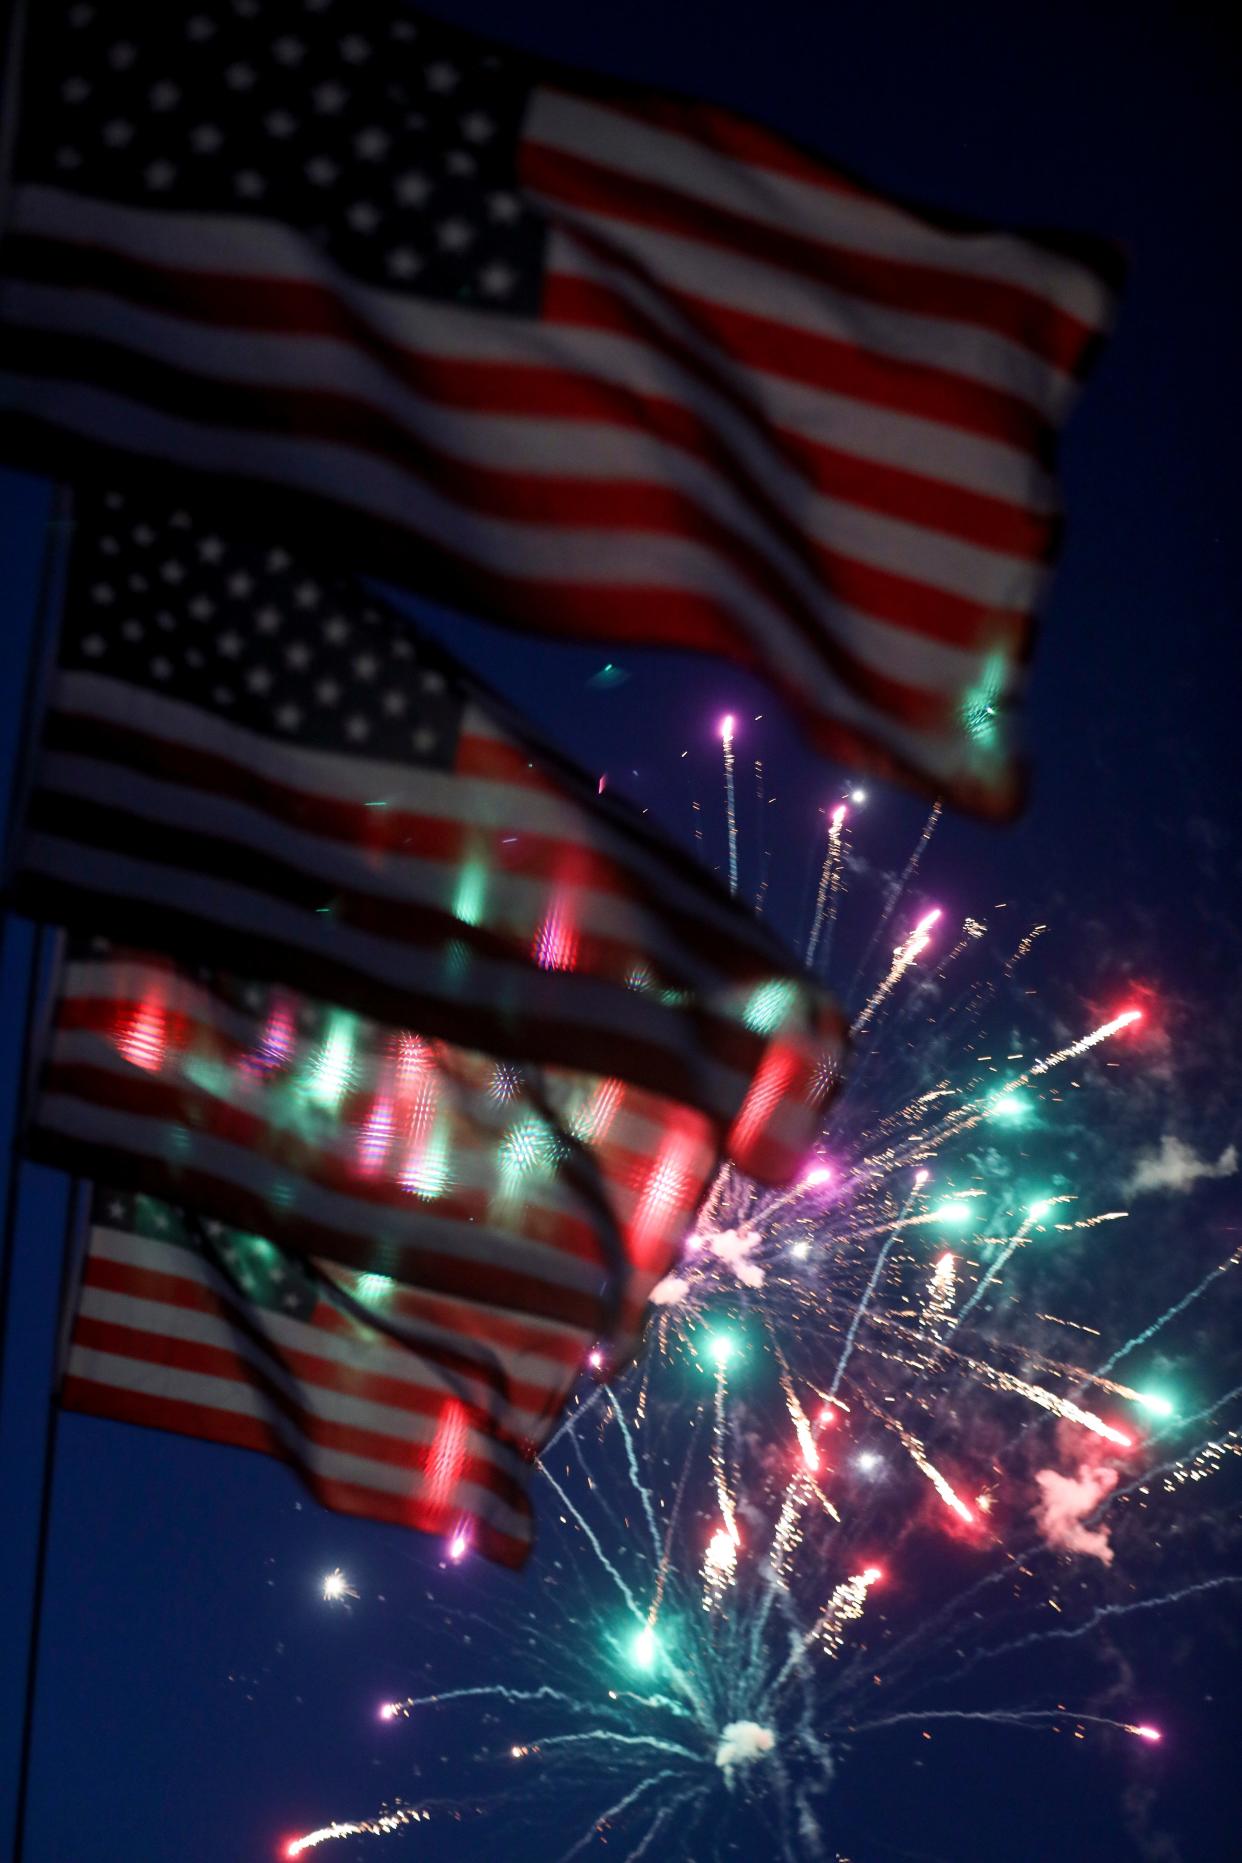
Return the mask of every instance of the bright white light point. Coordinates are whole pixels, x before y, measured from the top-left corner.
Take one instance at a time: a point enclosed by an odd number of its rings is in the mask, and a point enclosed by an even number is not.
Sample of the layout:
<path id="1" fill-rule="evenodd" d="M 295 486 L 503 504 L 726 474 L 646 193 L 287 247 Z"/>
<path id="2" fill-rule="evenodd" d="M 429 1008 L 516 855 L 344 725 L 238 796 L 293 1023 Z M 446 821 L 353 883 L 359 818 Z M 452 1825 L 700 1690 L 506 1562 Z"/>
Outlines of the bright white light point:
<path id="1" fill-rule="evenodd" d="M 1162 1735 L 1160 1730 L 1152 1726 L 1144 1724 L 1137 1724 L 1126 1729 L 1137 1736 L 1151 1742 L 1161 1741 Z"/>
<path id="2" fill-rule="evenodd" d="M 397 1705 L 391 1702 L 387 1702 L 382 1704 L 379 1710 L 379 1718 L 383 1721 L 390 1721 L 396 1717 L 398 1711 Z"/>
<path id="3" fill-rule="evenodd" d="M 468 1550 L 469 1542 L 467 1535 L 463 1532 L 457 1532 L 450 1542 L 448 1549 L 448 1556 L 453 1562 L 458 1562 L 464 1558 Z"/>
<path id="4" fill-rule="evenodd" d="M 736 1766 L 751 1763 L 773 1751 L 776 1741 L 773 1731 L 752 1721 L 739 1721 L 727 1724 L 722 1731 L 716 1753 L 716 1765 L 727 1771 Z"/>
<path id="5" fill-rule="evenodd" d="M 1049 1202 L 1041 1200 L 1029 1205 L 1028 1216 L 1032 1222 L 1039 1222 L 1046 1216 L 1051 1206 Z"/>
<path id="6" fill-rule="evenodd" d="M 881 1458 L 874 1451 L 864 1450 L 856 1458 L 856 1465 L 862 1472 L 871 1472 L 879 1467 Z"/>
<path id="7" fill-rule="evenodd" d="M 796 1259 L 804 1259 L 808 1256 L 810 1247 L 809 1243 L 805 1241 L 800 1241 L 792 1245 L 791 1252 Z"/>
<path id="8" fill-rule="evenodd" d="M 813 1165 L 804 1173 L 803 1184 L 807 1187 L 814 1187 L 830 1180 L 833 1174 L 832 1168 L 826 1165 Z"/>
<path id="9" fill-rule="evenodd" d="M 947 1252 L 937 1259 L 935 1266 L 935 1278 L 939 1280 L 947 1278 L 954 1268 L 954 1257 L 951 1252 Z"/>
<path id="10" fill-rule="evenodd" d="M 601 1349 L 597 1347 L 592 1349 L 588 1356 L 588 1364 L 594 1369 L 601 1369 L 604 1361 Z"/>
<path id="11" fill-rule="evenodd" d="M 522 1747 L 515 1745 L 511 1747 L 511 1756 L 516 1759 L 522 1757 L 523 1751 Z"/>
<path id="12" fill-rule="evenodd" d="M 955 1223 L 967 1221 L 970 1217 L 972 1212 L 968 1203 L 957 1200 L 945 1202 L 934 1212 L 937 1221 Z"/>
<path id="13" fill-rule="evenodd" d="M 865 1569 L 862 1575 L 863 1582 L 869 1585 L 879 1581 L 883 1577 L 882 1569 L 876 1566 L 872 1566 Z"/>
<path id="14" fill-rule="evenodd" d="M 1173 1415 L 1174 1407 L 1168 1399 L 1154 1393 L 1139 1393 L 1137 1400 L 1144 1408 L 1160 1416 L 1167 1417 Z"/>
<path id="15" fill-rule="evenodd" d="M 717 1334 L 712 1337 L 710 1344 L 711 1355 L 716 1365 L 723 1369 L 731 1360 L 734 1350 L 734 1342 L 727 1334 Z"/>
<path id="16" fill-rule="evenodd" d="M 859 787 L 851 791 L 849 800 L 859 806 L 867 801 L 866 792 Z"/>
<path id="17" fill-rule="evenodd" d="M 925 1168 L 921 1168 L 915 1172 L 914 1182 L 915 1187 L 919 1188 L 929 1180 L 931 1174 L 929 1170 Z"/>
<path id="18" fill-rule="evenodd" d="M 347 1597 L 357 1598 L 359 1594 L 350 1584 L 345 1574 L 338 1568 L 324 1576 L 322 1583 L 322 1598 L 327 1602 L 339 1601 Z"/>
<path id="19" fill-rule="evenodd" d="M 826 1403 L 819 1413 L 818 1422 L 821 1427 L 829 1425 L 835 1421 L 836 1413 L 835 1408 Z"/>
<path id="20" fill-rule="evenodd" d="M 734 729 L 734 718 L 731 713 L 723 717 L 720 724 L 720 733 L 722 742 L 727 743 L 732 740 Z"/>
<path id="21" fill-rule="evenodd" d="M 832 817 L 832 826 L 834 831 L 839 831 L 843 822 L 846 812 L 846 806 L 842 802 L 834 811 Z"/>
<path id="22" fill-rule="evenodd" d="M 636 1666 L 647 1669 L 653 1665 L 658 1647 L 654 1629 L 649 1625 L 644 1625 L 634 1637 L 631 1647 L 631 1657 Z"/>

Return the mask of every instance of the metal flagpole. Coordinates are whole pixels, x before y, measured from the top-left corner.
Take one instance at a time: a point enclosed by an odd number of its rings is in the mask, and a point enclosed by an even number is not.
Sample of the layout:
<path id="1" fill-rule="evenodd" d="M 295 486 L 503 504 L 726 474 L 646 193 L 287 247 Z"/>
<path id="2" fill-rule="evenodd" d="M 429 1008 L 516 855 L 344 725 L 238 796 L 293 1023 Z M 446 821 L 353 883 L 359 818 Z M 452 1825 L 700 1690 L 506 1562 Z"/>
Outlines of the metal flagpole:
<path id="1" fill-rule="evenodd" d="M 24 1863 L 29 1792 L 51 1514 L 61 1412 L 60 1395 L 89 1229 L 90 1186 L 76 1177 L 69 1182 L 66 1205 L 57 1325 L 44 1436 L 43 1470 L 34 1585 L 28 1641 L 24 1704 L 12 1855 L 15 1863 Z"/>

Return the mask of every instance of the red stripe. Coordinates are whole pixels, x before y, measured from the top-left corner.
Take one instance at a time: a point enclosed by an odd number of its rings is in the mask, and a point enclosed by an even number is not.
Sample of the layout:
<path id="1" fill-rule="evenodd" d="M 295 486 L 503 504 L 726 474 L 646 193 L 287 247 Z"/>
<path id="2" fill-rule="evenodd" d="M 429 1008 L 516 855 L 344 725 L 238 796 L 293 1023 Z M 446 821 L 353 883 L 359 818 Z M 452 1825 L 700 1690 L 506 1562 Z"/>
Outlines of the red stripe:
<path id="1" fill-rule="evenodd" d="M 526 138 L 521 145 L 521 171 L 524 184 L 543 200 L 639 226 L 662 230 L 736 256 L 772 265 L 828 294 L 975 327 L 1005 338 L 1061 371 L 1072 372 L 1096 331 L 1046 296 L 1013 283 L 921 263 L 876 257 L 818 236 L 806 225 L 788 233 L 762 219 L 720 206 L 651 179 L 632 176 L 578 154 Z"/>
<path id="2" fill-rule="evenodd" d="M 416 1364 L 415 1352 L 440 1370 L 471 1379 L 482 1387 L 474 1408 L 480 1422 L 489 1419 L 489 1391 L 506 1407 L 537 1416 L 541 1410 L 558 1410 L 565 1388 L 581 1369 L 581 1353 L 562 1334 L 544 1338 L 499 1312 L 426 1297 L 419 1301 L 387 1302 L 413 1344 L 409 1361 Z M 317 1331 L 350 1347 L 354 1356 L 345 1361 L 269 1339 L 255 1310 L 186 1276 L 113 1260 L 91 1253 L 84 1284 L 105 1291 L 228 1320 L 268 1350 L 274 1350 L 302 1382 L 370 1402 L 420 1414 L 429 1407 L 416 1401 L 410 1381 L 368 1369 L 367 1356 L 377 1345 L 400 1351 L 400 1344 L 362 1325 L 321 1297 L 311 1319 L 295 1322 L 308 1332 Z M 498 1353 L 524 1353 L 543 1356 L 557 1376 L 538 1383 L 512 1378 Z M 414 1337 L 419 1324 L 433 1325 L 460 1342 L 454 1347 L 443 1340 Z"/>
<path id="3" fill-rule="evenodd" d="M 261 1451 L 293 1466 L 319 1502 L 335 1511 L 438 1534 L 451 1531 L 465 1510 L 432 1510 L 423 1501 L 317 1475 L 291 1455 L 277 1431 L 260 1421 L 166 1397 L 156 1399 L 71 1373 L 65 1380 L 61 1401 L 65 1409 L 142 1425 L 217 1443 Z M 515 1539 L 479 1516 L 472 1516 L 472 1544 L 487 1558 L 514 1568 L 522 1566 L 530 1550 L 530 1539 Z M 530 1517 L 529 1501 L 522 1495 L 520 1511 Z"/>
<path id="4" fill-rule="evenodd" d="M 678 400 L 592 376 L 579 366 L 543 367 L 526 362 L 461 361 L 404 347 L 350 313 L 347 303 L 320 286 L 280 280 L 233 281 L 214 274 L 164 273 L 89 246 L 90 272 L 81 270 L 82 250 L 51 245 L 30 235 L 17 236 L 39 281 L 108 290 L 135 302 L 228 328 L 276 330 L 335 338 L 363 348 L 395 379 L 437 405 L 538 418 L 597 421 L 658 437 L 704 460 L 726 476 L 770 518 L 779 512 L 783 534 L 801 535 L 768 494 L 759 460 L 756 469 L 701 416 Z M 676 359 L 678 366 L 727 402 L 750 427 L 756 448 L 782 453 L 784 467 L 833 499 L 938 530 L 1007 554 L 1036 558 L 1042 551 L 1049 523 L 1012 503 L 829 447 L 811 433 L 777 424 L 730 380 L 715 377 L 702 358 L 680 349 L 662 330 L 631 309 L 617 325 L 644 345 Z M 614 303 L 613 294 L 584 280 L 554 276 L 549 279 L 544 321 L 599 328 L 598 312 L 573 313 L 574 288 Z M 515 758 L 515 780 L 532 780 Z"/>
<path id="5" fill-rule="evenodd" d="M 451 606 L 475 603 L 497 623 L 520 630 L 602 644 L 633 643 L 635 616 L 652 617 L 651 635 L 665 645 L 706 648 L 758 672 L 785 698 L 814 749 L 992 820 L 1007 821 L 1021 808 L 1024 774 L 1013 758 L 942 773 L 905 757 L 882 736 L 882 720 L 870 727 L 848 724 L 810 699 L 805 686 L 759 655 L 748 640 L 729 635 L 704 605 L 657 589 L 632 588 L 616 595 L 588 585 L 516 583 L 483 570 L 430 536 L 420 540 L 417 583 L 423 595 Z M 262 503 L 273 525 L 281 522 L 328 536 L 396 581 L 410 578 L 409 533 L 405 528 L 307 488 L 290 488 L 248 473 L 243 457 L 225 474 L 196 471 L 192 461 L 180 462 L 176 470 L 206 496 L 232 503 L 249 496 Z M 117 448 L 90 439 L 51 411 L 38 415 L 10 414 L 4 427 L 11 455 L 54 474 L 60 469 L 65 445 L 72 445 L 85 470 L 116 471 Z M 159 463 L 136 461 L 120 448 L 129 474 L 159 482 Z"/>

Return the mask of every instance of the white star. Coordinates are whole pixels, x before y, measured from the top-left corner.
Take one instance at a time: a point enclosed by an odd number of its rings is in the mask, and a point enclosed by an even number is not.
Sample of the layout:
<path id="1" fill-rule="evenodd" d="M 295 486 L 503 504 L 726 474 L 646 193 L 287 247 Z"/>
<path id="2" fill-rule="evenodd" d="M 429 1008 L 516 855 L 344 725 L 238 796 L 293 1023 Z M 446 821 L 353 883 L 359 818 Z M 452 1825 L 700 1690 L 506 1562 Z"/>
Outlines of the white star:
<path id="1" fill-rule="evenodd" d="M 176 631 L 177 623 L 176 618 L 166 610 L 162 610 L 157 613 L 156 620 L 157 626 L 166 632 Z"/>
<path id="2" fill-rule="evenodd" d="M 482 111 L 474 111 L 462 118 L 460 126 L 462 133 L 468 141 L 483 143 L 494 134 L 495 122 Z"/>
<path id="3" fill-rule="evenodd" d="M 419 683 L 422 691 L 429 694 L 442 694 L 445 689 L 445 679 L 443 674 L 436 669 L 426 669 L 421 672 Z"/>
<path id="4" fill-rule="evenodd" d="M 243 63 L 237 63 L 227 68 L 224 74 L 226 84 L 231 88 L 237 90 L 246 90 L 252 87 L 255 81 L 255 73 L 253 68 Z"/>
<path id="5" fill-rule="evenodd" d="M 299 707 L 293 704 L 285 704 L 278 708 L 274 715 L 277 725 L 282 729 L 291 731 L 297 729 L 302 720 L 302 713 Z"/>
<path id="6" fill-rule="evenodd" d="M 384 693 L 381 700 L 382 708 L 388 716 L 400 716 L 407 708 L 407 695 L 399 689 L 393 688 Z"/>
<path id="7" fill-rule="evenodd" d="M 269 605 L 258 611 L 255 618 L 259 631 L 265 633 L 274 633 L 280 628 L 283 618 L 279 610 Z"/>
<path id="8" fill-rule="evenodd" d="M 366 718 L 359 714 L 354 714 L 346 721 L 345 728 L 346 735 L 350 740 L 358 742 L 365 740 L 370 735 L 370 727 Z"/>
<path id="9" fill-rule="evenodd" d="M 113 1199 L 107 1206 L 109 1218 L 114 1221 L 122 1221 L 126 1213 L 124 1204 L 119 1199 Z"/>
<path id="10" fill-rule="evenodd" d="M 517 281 L 517 275 L 511 268 L 500 261 L 496 261 L 483 268 L 478 275 L 480 288 L 485 295 L 495 297 L 507 296 L 513 289 Z"/>
<path id="11" fill-rule="evenodd" d="M 61 96 L 67 102 L 72 104 L 84 101 L 90 93 L 91 86 L 87 80 L 80 76 L 72 76 L 61 85 Z"/>
<path id="12" fill-rule="evenodd" d="M 58 148 L 56 152 L 56 161 L 58 166 L 64 169 L 72 169 L 81 165 L 81 153 L 67 144 Z"/>
<path id="13" fill-rule="evenodd" d="M 257 694 L 267 693 L 272 684 L 272 672 L 264 666 L 256 666 L 247 673 L 245 682 L 248 690 Z"/>
<path id="14" fill-rule="evenodd" d="M 356 675 L 361 679 L 368 680 L 374 677 L 378 669 L 378 661 L 375 655 L 368 653 L 363 653 L 356 656 L 353 661 L 353 668 Z"/>
<path id="15" fill-rule="evenodd" d="M 395 249 L 386 256 L 386 268 L 394 277 L 407 278 L 414 276 L 422 267 L 422 258 L 408 247 Z"/>
<path id="16" fill-rule="evenodd" d="M 264 180 L 258 173 L 252 170 L 243 170 L 234 177 L 234 187 L 236 192 L 245 198 L 256 198 L 264 192 Z"/>
<path id="17" fill-rule="evenodd" d="M 477 165 L 475 158 L 465 150 L 451 150 L 445 158 L 445 167 L 447 172 L 456 176 L 468 176 L 476 173 Z"/>
<path id="18" fill-rule="evenodd" d="M 416 207 L 424 203 L 432 191 L 430 182 L 426 175 L 416 171 L 412 171 L 399 177 L 395 184 L 394 191 L 399 202 L 403 205 Z"/>
<path id="19" fill-rule="evenodd" d="M 341 694 L 341 689 L 339 683 L 332 679 L 323 679 L 316 684 L 315 691 L 315 696 L 320 703 L 329 706 L 337 703 Z"/>
<path id="20" fill-rule="evenodd" d="M 123 623 L 121 631 L 125 639 L 136 642 L 143 638 L 144 630 L 140 622 L 134 619 L 128 619 Z"/>
<path id="21" fill-rule="evenodd" d="M 194 42 L 204 42 L 214 36 L 216 31 L 215 23 L 208 17 L 201 15 L 195 15 L 187 20 L 185 29 L 187 38 Z"/>
<path id="22" fill-rule="evenodd" d="M 273 46 L 273 51 L 278 62 L 290 66 L 297 65 L 305 55 L 305 46 L 297 39 L 287 36 L 276 41 Z"/>
<path id="23" fill-rule="evenodd" d="M 336 615 L 329 618 L 322 629 L 323 637 L 328 641 L 334 644 L 339 644 L 347 639 L 351 630 L 348 621 L 342 616 Z"/>
<path id="24" fill-rule="evenodd" d="M 109 49 L 108 62 L 115 70 L 123 70 L 128 68 L 134 61 L 136 54 L 135 47 L 125 42 L 118 42 Z"/>
<path id="25" fill-rule="evenodd" d="M 253 578 L 247 573 L 243 571 L 233 573 L 227 578 L 226 587 L 229 595 L 239 599 L 244 598 L 252 593 L 254 588 Z"/>
<path id="26" fill-rule="evenodd" d="M 356 202 L 348 209 L 346 217 L 350 225 L 360 232 L 371 232 L 378 223 L 380 216 L 375 206 L 367 202 Z"/>
<path id="27" fill-rule="evenodd" d="M 220 129 L 216 125 L 205 124 L 197 126 L 191 131 L 189 139 L 192 148 L 197 152 L 207 154 L 214 152 L 221 146 L 223 139 Z"/>
<path id="28" fill-rule="evenodd" d="M 150 672 L 156 678 L 162 680 L 169 678 L 173 670 L 171 661 L 166 656 L 158 656 L 150 662 Z"/>
<path id="29" fill-rule="evenodd" d="M 115 538 L 108 536 L 100 538 L 99 546 L 101 553 L 111 555 L 117 555 L 119 547 Z"/>
<path id="30" fill-rule="evenodd" d="M 294 642 L 285 651 L 285 662 L 291 668 L 297 670 L 304 670 L 309 664 L 311 657 L 310 647 L 304 642 Z"/>
<path id="31" fill-rule="evenodd" d="M 268 113 L 264 120 L 264 125 L 270 135 L 276 138 L 285 139 L 292 135 L 297 127 L 296 119 L 287 111 L 279 110 Z"/>
<path id="32" fill-rule="evenodd" d="M 201 540 L 198 546 L 198 552 L 200 559 L 206 562 L 213 563 L 220 561 L 225 553 L 225 546 L 222 540 L 214 536 L 208 536 Z"/>
<path id="33" fill-rule="evenodd" d="M 83 639 L 82 644 L 82 651 L 90 657 L 101 657 L 106 651 L 106 643 L 103 637 L 97 634 L 93 634 Z"/>
<path id="34" fill-rule="evenodd" d="M 370 57 L 372 48 L 368 42 L 359 35 L 353 33 L 340 42 L 340 53 L 347 63 L 358 64 L 363 63 Z"/>
<path id="35" fill-rule="evenodd" d="M 80 28 L 90 23 L 95 11 L 94 7 L 88 4 L 77 4 L 70 9 L 67 16 L 70 25 L 75 28 Z"/>
<path id="36" fill-rule="evenodd" d="M 405 19 L 394 19 L 390 25 L 390 36 L 395 39 L 408 42 L 417 37 L 417 30 L 413 22 Z"/>
<path id="37" fill-rule="evenodd" d="M 320 603 L 322 592 L 317 584 L 311 581 L 306 581 L 298 585 L 294 592 L 294 599 L 297 606 L 304 609 L 311 609 L 317 607 Z"/>
<path id="38" fill-rule="evenodd" d="M 435 92 L 446 93 L 454 89 L 458 83 L 460 74 L 452 65 L 446 62 L 438 62 L 426 68 L 427 87 Z"/>
<path id="39" fill-rule="evenodd" d="M 145 547 L 154 541 L 155 533 L 151 526 L 144 524 L 136 524 L 132 530 L 132 537 L 134 542 Z"/>
<path id="40" fill-rule="evenodd" d="M 317 185 L 323 186 L 330 185 L 339 175 L 339 167 L 326 157 L 317 157 L 306 163 L 306 172 L 310 180 Z"/>
<path id="41" fill-rule="evenodd" d="M 167 582 L 174 585 L 181 583 L 185 577 L 185 570 L 183 565 L 175 559 L 171 559 L 160 567 L 162 578 Z"/>
<path id="42" fill-rule="evenodd" d="M 499 223 L 512 223 L 522 216 L 522 204 L 519 198 L 511 193 L 502 191 L 489 195 L 488 206 L 490 217 Z"/>
<path id="43" fill-rule="evenodd" d="M 96 583 L 91 590 L 91 595 L 94 602 L 98 605 L 110 605 L 115 598 L 112 586 L 106 583 Z"/>
<path id="44" fill-rule="evenodd" d="M 150 587 L 148 578 L 140 574 L 132 574 L 127 579 L 127 586 L 136 593 L 146 593 Z"/>
<path id="45" fill-rule="evenodd" d="M 451 219 L 440 224 L 437 230 L 437 238 L 440 245 L 447 251 L 462 251 L 473 242 L 475 236 L 474 231 L 467 222 L 460 219 Z"/>
<path id="46" fill-rule="evenodd" d="M 194 598 L 188 605 L 188 611 L 195 620 L 203 620 L 210 619 L 215 612 L 215 604 L 207 596 L 201 595 Z"/>
<path id="47" fill-rule="evenodd" d="M 348 93 L 343 86 L 330 82 L 315 86 L 311 93 L 314 108 L 321 113 L 331 114 L 339 111 L 347 101 Z"/>
<path id="48" fill-rule="evenodd" d="M 219 636 L 218 645 L 219 652 L 226 657 L 236 658 L 240 655 L 243 643 L 240 636 L 234 630 Z"/>
<path id="49" fill-rule="evenodd" d="M 422 727 L 412 732 L 412 744 L 417 754 L 428 754 L 435 748 L 437 741 L 437 732 L 427 727 Z"/>
<path id="50" fill-rule="evenodd" d="M 107 147 L 123 147 L 131 141 L 134 133 L 132 124 L 119 119 L 115 119 L 105 124 L 102 133 L 102 140 Z"/>
<path id="51" fill-rule="evenodd" d="M 149 90 L 148 98 L 152 108 L 158 111 L 166 111 L 174 108 L 180 99 L 180 92 L 177 86 L 168 80 L 160 80 Z"/>
<path id="52" fill-rule="evenodd" d="M 370 160 L 382 158 L 389 148 L 391 138 L 379 127 L 367 127 L 354 138 L 354 147 L 360 157 Z"/>
<path id="53" fill-rule="evenodd" d="M 269 551 L 266 558 L 266 567 L 274 573 L 279 573 L 290 567 L 292 559 L 285 550 L 277 548 Z"/>
<path id="54" fill-rule="evenodd" d="M 213 690 L 212 696 L 215 703 L 224 706 L 232 704 L 234 700 L 234 693 L 230 688 L 223 686 L 216 686 Z"/>

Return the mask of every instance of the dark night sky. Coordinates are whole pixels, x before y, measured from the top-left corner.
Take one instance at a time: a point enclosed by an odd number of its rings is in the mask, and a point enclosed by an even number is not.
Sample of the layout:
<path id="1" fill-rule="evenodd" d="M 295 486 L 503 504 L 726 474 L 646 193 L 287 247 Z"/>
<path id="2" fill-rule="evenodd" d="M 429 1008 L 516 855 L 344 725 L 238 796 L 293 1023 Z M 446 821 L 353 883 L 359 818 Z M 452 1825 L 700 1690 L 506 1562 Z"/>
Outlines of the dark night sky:
<path id="1" fill-rule="evenodd" d="M 934 865 L 939 898 L 959 914 L 1006 899 L 1056 928 L 1044 976 L 1059 1007 L 1113 1002 L 1128 980 L 1155 991 L 1177 1061 L 1143 1097 L 1149 1142 L 1169 1123 L 1212 1157 L 1239 1131 L 1207 1038 L 1238 1029 L 1238 626 L 1237 335 L 1242 309 L 1236 211 L 1241 86 L 1221 7 L 1088 4 L 827 7 L 785 0 L 744 7 L 725 0 L 634 0 L 620 8 L 459 0 L 445 15 L 567 59 L 701 94 L 749 112 L 902 195 L 1016 223 L 1070 225 L 1121 236 L 1133 263 L 1117 332 L 1073 422 L 1063 458 L 1069 534 L 1043 631 L 1029 716 L 1037 783 L 1027 817 L 1004 832 L 953 820 L 940 834 Z M 61 1431 L 28 1863 L 218 1863 L 271 1857 L 279 1837 L 418 1788 L 402 1770 L 414 1747 L 376 1738 L 374 1702 L 409 1685 L 421 1655 L 420 1602 L 440 1549 L 304 1505 L 292 1476 L 267 1460 L 72 1417 Z M 839 1848 L 856 1863 L 917 1856 L 966 1863 L 1037 1863 L 1055 1857 L 1199 1863 L 1236 1856 L 1236 1725 L 1242 1706 L 1235 1614 L 1185 1613 L 1125 1646 L 1171 1735 L 1159 1757 L 1139 1754 L 1157 1790 L 1143 1811 L 1128 1754 L 996 1735 L 940 1736 L 922 1770 L 911 1771 L 915 1738 L 878 1749 L 842 1772 Z M 807 757 L 769 699 L 722 665 L 617 652 L 631 679 L 605 692 L 586 686 L 600 654 L 520 643 L 442 615 L 436 623 L 593 769 L 606 769 L 684 837 L 689 820 L 685 747 L 709 780 L 712 722 L 727 708 L 750 720 L 780 798 L 776 903 L 792 916 L 819 812 L 842 776 Z M 20 1651 L 30 1578 L 62 1188 L 51 1173 L 27 1171 L 3 1413 L 5 1529 L 0 1538 L 2 1647 Z M 0 579 L 12 642 L 0 726 L 11 763 L 48 496 L 40 482 L 0 476 Z M 1236 1188 L 1226 1183 L 1126 1227 L 1137 1283 L 1157 1250 L 1209 1262 L 1240 1213 Z M 918 800 L 873 785 L 864 839 L 870 859 L 899 863 L 925 813 Z M 21 1657 L 0 1663 L 0 1828 L 9 1828 Z M 528 1841 L 481 1826 L 452 1856 L 552 1856 L 587 1820 Z M 535 1582 L 479 1571 L 452 1575 L 495 1613 L 535 1599 Z M 4 947 L 3 1050 L 13 1056 L 28 940 L 20 929 Z M 324 1611 L 316 1577 L 339 1563 L 365 1595 L 349 1615 Z M 1219 1339 L 1196 1370 L 1207 1392 L 1233 1381 Z M 388 1841 L 393 1858 L 442 1855 L 418 1832 Z M 0 1074 L 0 1117 L 9 1117 L 13 1061 Z M 367 1856 L 362 1842 L 322 1853 Z M 476 1651 L 461 1672 L 486 1672 Z"/>

